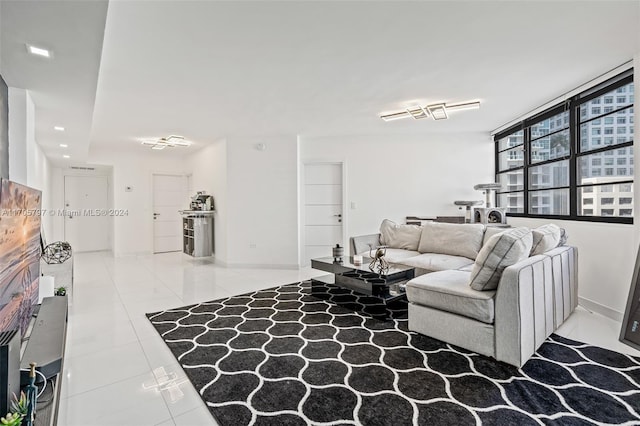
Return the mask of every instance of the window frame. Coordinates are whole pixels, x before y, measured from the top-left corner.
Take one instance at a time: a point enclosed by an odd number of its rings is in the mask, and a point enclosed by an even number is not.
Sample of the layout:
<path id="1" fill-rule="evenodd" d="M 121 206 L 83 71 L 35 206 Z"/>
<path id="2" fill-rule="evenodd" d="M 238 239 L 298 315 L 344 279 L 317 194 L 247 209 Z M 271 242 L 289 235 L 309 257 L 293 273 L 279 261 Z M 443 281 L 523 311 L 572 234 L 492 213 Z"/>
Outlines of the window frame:
<path id="1" fill-rule="evenodd" d="M 590 101 L 611 92 L 615 99 L 617 90 L 633 82 L 633 67 L 604 82 L 573 96 L 494 135 L 495 155 L 495 180 L 500 183 L 500 175 L 516 171 L 522 172 L 523 178 L 523 190 L 497 191 L 495 204 L 499 206 L 500 196 L 504 194 L 521 194 L 523 201 L 523 213 L 506 212 L 507 217 L 542 218 L 546 219 L 629 224 L 633 224 L 633 216 L 595 216 L 581 215 L 578 196 L 582 188 L 622 184 L 634 184 L 634 175 L 628 175 L 629 179 L 622 179 L 612 182 L 578 184 L 579 163 L 582 157 L 629 147 L 633 150 L 633 134 L 627 142 L 608 145 L 601 145 L 594 149 L 581 151 L 581 125 L 616 114 L 622 111 L 633 109 L 632 118 L 635 114 L 635 102 L 620 106 L 595 116 L 589 114 Z M 560 189 L 569 189 L 569 215 L 530 213 L 529 197 L 531 193 L 543 190 L 557 190 Z M 569 186 L 552 186 L 542 189 L 529 189 L 529 169 L 566 160 L 569 164 Z M 565 130 L 569 130 L 569 151 L 567 155 L 536 162 L 531 161 L 533 150 L 530 144 L 539 139 Z M 515 147 L 500 149 L 500 140 L 520 131 L 523 132 L 523 145 L 517 145 L 523 149 L 523 166 L 500 170 L 500 154 Z M 532 137 L 531 127 L 566 111 L 569 113 L 569 124 L 560 130 L 556 128 L 543 136 Z M 585 103 L 586 117 L 581 116 L 581 107 Z"/>

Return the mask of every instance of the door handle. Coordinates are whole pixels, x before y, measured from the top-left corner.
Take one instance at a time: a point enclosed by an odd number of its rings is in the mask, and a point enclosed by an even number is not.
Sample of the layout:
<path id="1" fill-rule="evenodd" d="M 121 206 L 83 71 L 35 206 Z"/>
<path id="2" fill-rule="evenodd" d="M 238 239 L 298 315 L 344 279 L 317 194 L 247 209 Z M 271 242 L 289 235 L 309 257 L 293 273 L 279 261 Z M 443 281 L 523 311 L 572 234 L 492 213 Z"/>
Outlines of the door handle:
<path id="1" fill-rule="evenodd" d="M 332 216 L 337 217 L 341 218 L 343 216 L 340 214 L 336 214 Z"/>
<path id="2" fill-rule="evenodd" d="M 154 217 L 153 216 L 154 220 L 158 217 L 157 216 L 161 215 L 158 213 L 153 213 Z"/>

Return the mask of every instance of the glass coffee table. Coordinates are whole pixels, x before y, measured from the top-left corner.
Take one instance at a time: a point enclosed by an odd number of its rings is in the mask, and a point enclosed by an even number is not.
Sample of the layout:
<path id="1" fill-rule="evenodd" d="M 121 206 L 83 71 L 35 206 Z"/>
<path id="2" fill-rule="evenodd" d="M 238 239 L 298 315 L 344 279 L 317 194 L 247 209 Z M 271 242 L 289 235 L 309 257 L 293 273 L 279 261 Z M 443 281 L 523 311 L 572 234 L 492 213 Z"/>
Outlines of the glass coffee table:
<path id="1" fill-rule="evenodd" d="M 334 262 L 334 257 L 325 257 L 310 260 L 312 268 L 328 272 L 333 275 L 313 279 L 312 282 L 324 283 L 351 290 L 360 294 L 377 298 L 384 305 L 397 300 L 406 298 L 403 284 L 415 277 L 415 268 L 403 265 L 391 264 L 389 268 L 381 273 L 374 270 L 369 269 L 370 258 L 364 258 L 362 264 L 354 265 L 352 257 L 345 257 L 342 262 Z"/>

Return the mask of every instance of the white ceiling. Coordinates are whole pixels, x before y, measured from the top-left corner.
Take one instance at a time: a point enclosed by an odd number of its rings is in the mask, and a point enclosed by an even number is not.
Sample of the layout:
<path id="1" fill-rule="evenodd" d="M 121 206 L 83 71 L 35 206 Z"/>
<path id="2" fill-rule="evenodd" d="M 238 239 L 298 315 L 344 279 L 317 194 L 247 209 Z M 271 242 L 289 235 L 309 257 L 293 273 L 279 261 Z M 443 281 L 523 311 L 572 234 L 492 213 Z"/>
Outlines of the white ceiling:
<path id="1" fill-rule="evenodd" d="M 67 127 L 91 128 L 91 136 L 78 144 L 142 150 L 135 138 L 180 134 L 202 145 L 222 137 L 291 134 L 314 136 L 361 134 L 489 131 L 624 62 L 640 52 L 640 1 L 540 1 L 356 2 L 262 1 L 256 2 L 110 1 L 99 72 L 68 76 L 64 84 L 82 83 L 82 93 L 89 94 L 87 80 L 98 78 L 93 117 L 79 114 Z M 476 99 L 483 101 L 481 110 L 460 112 L 445 121 L 405 120 L 384 123 L 377 115 L 421 102 L 458 102 Z M 69 90 L 43 90 L 43 103 L 65 105 L 64 110 L 90 111 L 85 98 L 65 96 Z M 2 3 L 2 71 L 10 85 L 19 78 L 5 70 L 5 37 L 6 5 Z M 101 34 L 99 19 L 78 18 L 84 33 Z M 68 51 L 68 42 L 81 43 L 79 32 L 73 40 L 51 40 L 53 50 Z M 78 60 L 89 62 L 100 50 L 93 52 L 77 51 Z M 64 33 L 69 22 L 50 22 L 49 28 Z M 64 6 L 85 10 L 91 2 L 72 2 Z M 48 77 L 38 73 L 32 84 L 41 87 Z M 30 34 L 12 28 L 13 38 L 28 38 Z M 19 63 L 26 70 L 42 64 Z M 33 95 L 39 108 L 41 98 Z M 58 64 L 59 55 L 50 64 Z"/>
<path id="2" fill-rule="evenodd" d="M 35 118 L 36 122 L 35 137 L 45 152 L 57 165 L 66 163 L 62 158 L 63 152 L 77 159 L 86 158 L 88 148 L 107 9 L 108 1 L 16 1 L 0 0 L 0 72 L 9 86 L 28 89 L 36 107 Z M 53 50 L 54 58 L 47 59 L 27 54 L 26 43 Z M 55 132 L 53 126 L 65 126 L 66 132 Z M 59 147 L 62 142 L 70 147 L 64 150 Z"/>

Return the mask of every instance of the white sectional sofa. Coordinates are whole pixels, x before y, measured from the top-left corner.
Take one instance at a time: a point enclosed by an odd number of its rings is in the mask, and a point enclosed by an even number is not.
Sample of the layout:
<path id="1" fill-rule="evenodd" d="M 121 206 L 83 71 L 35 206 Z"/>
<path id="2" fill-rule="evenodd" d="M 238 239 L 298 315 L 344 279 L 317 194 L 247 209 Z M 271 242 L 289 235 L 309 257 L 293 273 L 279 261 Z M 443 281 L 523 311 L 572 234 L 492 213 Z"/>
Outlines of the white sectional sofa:
<path id="1" fill-rule="evenodd" d="M 428 223 L 421 227 L 413 225 L 400 225 L 384 220 L 380 233 L 350 238 L 351 254 L 368 255 L 370 247 L 387 246 L 386 258 L 390 262 L 416 267 L 416 277 L 407 283 L 406 287 L 409 304 L 409 329 L 519 367 L 525 363 L 550 334 L 565 321 L 577 305 L 577 248 L 565 245 L 564 231 L 554 225 L 548 225 L 532 230 L 524 228 L 497 228 L 476 224 Z"/>

